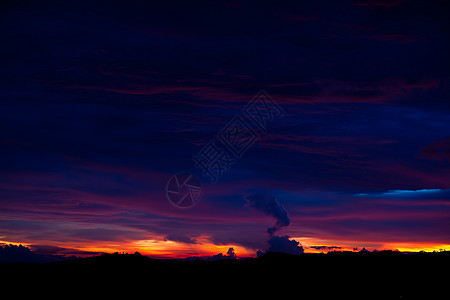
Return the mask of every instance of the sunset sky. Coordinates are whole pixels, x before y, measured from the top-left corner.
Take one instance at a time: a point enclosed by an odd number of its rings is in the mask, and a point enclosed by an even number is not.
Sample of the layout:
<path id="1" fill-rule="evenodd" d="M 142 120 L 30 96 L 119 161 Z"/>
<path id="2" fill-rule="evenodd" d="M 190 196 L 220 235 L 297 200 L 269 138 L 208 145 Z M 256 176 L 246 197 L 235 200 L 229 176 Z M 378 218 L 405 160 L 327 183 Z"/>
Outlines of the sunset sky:
<path id="1" fill-rule="evenodd" d="M 269 251 L 274 237 L 300 243 L 306 253 L 332 250 L 389 249 L 408 251 L 450 249 L 450 5 L 445 1 L 383 0 L 329 1 L 125 1 L 120 4 L 96 1 L 1 1 L 0 10 L 0 243 L 25 244 L 38 253 L 88 255 L 104 252 L 138 252 L 156 257 L 183 257 L 224 253 L 232 246 L 238 256 L 255 256 L 257 251 Z M 244 108 L 263 90 L 280 110 L 261 128 L 252 123 L 256 138 L 238 158 L 220 142 L 220 133 L 238 117 L 248 121 Z M 195 206 L 181 209 L 170 203 L 166 191 L 173 174 L 190 173 L 201 182 L 202 192 Z M 204 150 L 211 140 L 235 161 L 213 183 L 192 158 Z"/>

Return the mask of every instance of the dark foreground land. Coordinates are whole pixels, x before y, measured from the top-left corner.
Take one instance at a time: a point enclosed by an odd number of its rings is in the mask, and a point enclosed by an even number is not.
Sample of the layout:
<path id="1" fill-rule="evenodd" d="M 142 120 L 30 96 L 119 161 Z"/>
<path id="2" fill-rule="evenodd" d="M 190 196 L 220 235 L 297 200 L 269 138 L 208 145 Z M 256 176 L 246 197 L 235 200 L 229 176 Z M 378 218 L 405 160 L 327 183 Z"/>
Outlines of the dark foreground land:
<path id="1" fill-rule="evenodd" d="M 0 265 L 1 278 L 13 277 L 21 273 L 20 281 L 24 281 L 24 277 L 47 284 L 49 288 L 53 286 L 63 286 L 69 283 L 71 287 L 100 287 L 110 293 L 125 287 L 130 293 L 139 291 L 146 294 L 145 298 L 155 298 L 146 295 L 165 295 L 158 298 L 213 298 L 281 299 L 287 297 L 295 299 L 378 299 L 450 299 L 450 252 L 407 254 L 385 251 L 376 253 L 350 253 L 304 254 L 295 256 L 278 253 L 269 253 L 254 259 L 206 261 L 160 260 L 138 255 L 120 254 L 105 254 L 100 256 L 45 264 L 12 264 Z"/>

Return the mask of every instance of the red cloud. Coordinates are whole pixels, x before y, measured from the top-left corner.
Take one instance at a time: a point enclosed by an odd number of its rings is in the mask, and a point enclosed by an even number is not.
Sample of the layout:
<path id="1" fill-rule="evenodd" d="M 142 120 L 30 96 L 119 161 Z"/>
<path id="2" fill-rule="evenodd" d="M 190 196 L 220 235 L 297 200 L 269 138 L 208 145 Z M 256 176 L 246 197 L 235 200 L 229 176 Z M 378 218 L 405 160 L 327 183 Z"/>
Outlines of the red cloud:
<path id="1" fill-rule="evenodd" d="M 430 144 L 423 147 L 421 149 L 422 154 L 427 158 L 433 159 L 441 161 L 450 161 L 450 138 L 449 138 L 441 140 L 435 141 Z"/>

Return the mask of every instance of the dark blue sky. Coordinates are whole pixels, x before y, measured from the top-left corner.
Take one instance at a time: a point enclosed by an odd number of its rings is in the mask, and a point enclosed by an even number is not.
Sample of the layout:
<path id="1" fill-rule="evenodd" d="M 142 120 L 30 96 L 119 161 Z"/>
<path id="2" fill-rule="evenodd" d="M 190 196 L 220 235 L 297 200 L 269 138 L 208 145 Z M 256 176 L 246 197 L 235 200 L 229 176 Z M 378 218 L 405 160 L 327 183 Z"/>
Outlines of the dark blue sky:
<path id="1" fill-rule="evenodd" d="M 0 241 L 101 251 L 138 248 L 149 254 L 175 256 L 206 254 L 231 245 L 246 255 L 267 247 L 268 229 L 278 220 L 280 209 L 290 219 L 288 225 L 280 227 L 276 235 L 293 237 L 305 247 L 322 245 L 371 248 L 432 249 L 450 246 L 450 32 L 450 5 L 444 1 L 361 0 L 357 1 L 199 1 L 184 3 L 170 1 L 141 3 L 130 1 L 120 3 L 45 1 L 5 1 L 0 7 Z M 268 123 L 266 132 L 212 185 L 191 159 L 228 124 L 262 89 L 284 110 L 284 114 Z M 194 173 L 203 182 L 203 194 L 197 206 L 182 210 L 171 205 L 166 196 L 166 185 L 171 176 L 181 171 Z M 274 199 L 252 206 L 245 200 L 248 195 L 263 195 L 260 199 Z"/>

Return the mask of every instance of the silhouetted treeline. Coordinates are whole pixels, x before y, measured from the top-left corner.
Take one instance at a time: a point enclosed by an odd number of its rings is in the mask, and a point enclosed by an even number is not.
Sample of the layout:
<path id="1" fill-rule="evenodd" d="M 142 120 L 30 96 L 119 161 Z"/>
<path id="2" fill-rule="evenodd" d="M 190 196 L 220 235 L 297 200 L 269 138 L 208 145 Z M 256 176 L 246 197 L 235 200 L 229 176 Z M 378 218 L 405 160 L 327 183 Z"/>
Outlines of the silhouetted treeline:
<path id="1" fill-rule="evenodd" d="M 43 264 L 12 264 L 0 266 L 0 271 L 9 275 L 12 271 L 37 278 L 45 274 L 51 274 L 48 280 L 65 280 L 74 276 L 82 287 L 85 282 L 97 282 L 101 279 L 111 283 L 108 288 L 115 289 L 114 282 L 120 282 L 120 285 L 131 285 L 138 289 L 147 289 L 152 293 L 160 292 L 183 297 L 203 295 L 206 289 L 213 291 L 209 296 L 234 297 L 245 294 L 254 299 L 270 295 L 278 299 L 286 297 L 324 299 L 334 298 L 339 299 L 431 299 L 438 296 L 449 296 L 448 289 L 450 262 L 450 252 L 446 251 L 441 252 L 408 254 L 392 251 L 367 252 L 363 253 L 337 251 L 324 254 L 310 254 L 292 255 L 280 253 L 266 253 L 259 257 L 240 260 L 230 259 L 209 261 L 201 260 L 154 259 L 138 254 L 104 254 L 100 256 Z"/>
<path id="2" fill-rule="evenodd" d="M 8 245 L 0 246 L 0 263 L 23 262 L 37 262 L 38 260 L 38 256 L 34 253 L 27 247 L 20 245 L 14 245 L 10 244 Z"/>
<path id="3" fill-rule="evenodd" d="M 19 263 L 47 263 L 60 261 L 69 259 L 68 257 L 59 255 L 46 255 L 38 254 L 32 251 L 28 247 L 21 245 L 5 244 L 7 245 L 0 246 L 0 264 Z"/>

